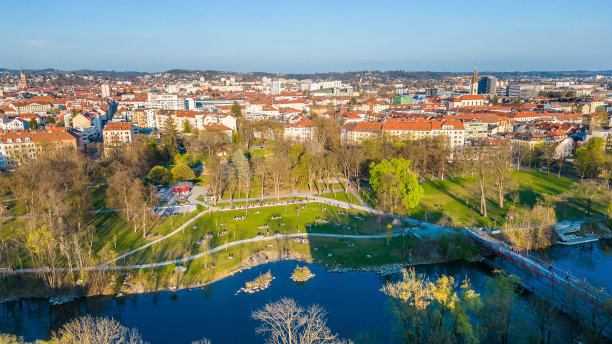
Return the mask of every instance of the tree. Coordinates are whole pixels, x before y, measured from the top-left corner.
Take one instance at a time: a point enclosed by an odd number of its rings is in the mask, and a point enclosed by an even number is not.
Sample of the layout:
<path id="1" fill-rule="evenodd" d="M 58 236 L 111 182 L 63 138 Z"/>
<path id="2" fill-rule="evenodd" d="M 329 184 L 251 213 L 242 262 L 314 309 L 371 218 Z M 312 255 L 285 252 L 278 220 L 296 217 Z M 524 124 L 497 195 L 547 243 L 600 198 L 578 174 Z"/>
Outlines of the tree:
<path id="1" fill-rule="evenodd" d="M 250 192 L 251 172 L 249 161 L 246 158 L 244 153 L 241 149 L 237 149 L 234 153 L 231 158 L 230 164 L 231 164 L 234 175 L 237 181 L 237 185 L 239 193 L 242 188 L 245 192 L 245 197 L 248 198 Z"/>
<path id="2" fill-rule="evenodd" d="M 63 118 L 58 121 L 56 126 L 59 127 L 63 127 L 67 126 L 65 124 L 65 122 Z"/>
<path id="3" fill-rule="evenodd" d="M 335 150 L 340 144 L 340 127 L 338 122 L 330 118 L 326 117 L 317 117 L 312 120 L 314 131 L 314 140 L 318 141 L 322 146 L 329 150 Z"/>
<path id="4" fill-rule="evenodd" d="M 109 180 L 109 185 L 106 191 L 106 199 L 109 206 L 111 207 L 120 209 L 127 221 L 132 223 L 135 232 L 137 231 L 140 221 L 138 220 L 139 214 L 142 208 L 146 203 L 146 198 L 145 189 L 141 179 L 133 177 L 127 170 L 120 170 L 113 174 L 113 175 Z"/>
<path id="5" fill-rule="evenodd" d="M 36 118 L 32 118 L 28 123 L 28 129 L 33 130 L 37 130 L 39 128 L 37 119 Z"/>
<path id="6" fill-rule="evenodd" d="M 497 96 L 498 95 L 494 95 L 490 100 L 492 105 L 496 106 L 497 105 L 499 104 L 499 100 Z"/>
<path id="7" fill-rule="evenodd" d="M 431 282 L 426 278 L 415 273 L 414 268 L 403 270 L 403 277 L 401 281 L 386 284 L 381 291 L 390 297 L 393 310 L 398 320 L 401 331 L 403 342 L 408 343 L 477 343 L 477 337 L 469 315 L 482 309 L 482 302 L 479 295 L 472 290 L 467 277 L 460 286 L 455 281 L 453 277 L 442 275 L 435 282 Z"/>
<path id="8" fill-rule="evenodd" d="M 45 119 L 45 124 L 56 123 L 55 118 L 52 116 L 46 116 Z"/>
<path id="9" fill-rule="evenodd" d="M 225 188 L 227 184 L 227 162 L 220 160 L 218 157 L 214 156 L 209 159 L 206 167 L 208 187 L 212 192 L 214 199 L 214 205 L 217 201 L 221 197 Z"/>
<path id="10" fill-rule="evenodd" d="M 156 185 L 165 185 L 171 182 L 172 178 L 172 174 L 165 167 L 161 166 L 154 166 L 149 172 L 147 176 L 147 179 L 152 183 Z"/>
<path id="11" fill-rule="evenodd" d="M 171 116 L 167 116 L 161 134 L 161 147 L 168 155 L 172 160 L 176 154 L 178 154 L 178 134 L 174 120 Z"/>
<path id="12" fill-rule="evenodd" d="M 267 304 L 261 309 L 254 311 L 250 317 L 261 322 L 260 326 L 255 329 L 258 334 L 268 335 L 267 343 L 280 344 L 328 344 L 343 343 L 343 341 L 327 327 L 326 313 L 320 306 L 315 304 L 305 309 L 298 305 L 293 299 L 283 298 L 278 301 Z"/>
<path id="13" fill-rule="evenodd" d="M 410 167 L 411 161 L 403 159 L 393 159 L 389 160 L 385 159 L 378 164 L 372 163 L 370 166 L 370 183 L 372 187 L 378 194 L 384 198 L 385 207 L 388 202 L 392 214 L 399 201 L 405 208 L 413 208 L 417 206 L 424 193 L 423 187 L 419 184 L 417 175 L 411 171 Z"/>
<path id="14" fill-rule="evenodd" d="M 231 107 L 230 111 L 234 116 L 238 118 L 243 116 L 241 107 L 236 100 L 233 104 Z"/>
<path id="15" fill-rule="evenodd" d="M 196 177 L 193 171 L 190 167 L 183 163 L 179 163 L 179 164 L 172 168 L 170 172 L 174 181 L 181 181 L 192 180 L 196 178 Z"/>
<path id="16" fill-rule="evenodd" d="M 265 188 L 268 181 L 268 177 L 270 173 L 268 166 L 263 158 L 261 158 L 254 161 L 254 174 L 260 187 L 260 192 L 261 200 L 263 201 L 265 194 Z"/>
<path id="17" fill-rule="evenodd" d="M 504 198 L 507 192 L 511 189 L 509 184 L 507 183 L 507 179 L 508 179 L 506 175 L 511 166 L 510 145 L 503 144 L 492 148 L 494 150 L 491 163 L 492 167 L 492 172 L 493 178 L 495 182 L 499 199 L 499 204 L 500 208 L 504 208 Z"/>
<path id="18" fill-rule="evenodd" d="M 77 318 L 66 324 L 53 335 L 53 342 L 60 344 L 80 344 L 84 343 L 93 344 L 141 344 L 145 343 L 142 339 L 140 333 L 135 328 L 129 329 L 112 318 L 96 318 L 88 315 L 83 317 Z"/>
<path id="19" fill-rule="evenodd" d="M 488 217 L 486 198 L 486 193 L 489 183 L 494 172 L 494 167 L 491 162 L 492 156 L 492 150 L 485 146 L 478 146 L 475 151 L 475 161 L 472 162 L 476 173 L 477 187 L 477 191 L 480 196 L 480 212 L 483 217 Z M 502 192 L 503 190 L 503 182 L 502 185 Z M 500 181 L 501 179 L 503 176 L 500 176 Z"/>
<path id="20" fill-rule="evenodd" d="M 195 341 L 194 341 L 190 344 L 211 344 L 211 341 L 209 339 L 205 338 Z"/>
<path id="21" fill-rule="evenodd" d="M 582 179 L 586 176 L 598 177 L 604 167 L 606 160 L 604 149 L 606 143 L 604 139 L 599 137 L 594 137 L 588 140 L 587 145 L 577 149 L 574 153 L 576 170 L 580 173 Z"/>
<path id="22" fill-rule="evenodd" d="M 44 281 L 46 286 L 50 288 L 54 288 L 59 287 L 60 280 L 59 277 L 59 273 L 56 269 L 60 265 L 58 250 L 59 252 L 59 241 L 47 227 L 43 225 L 27 235 L 26 242 L 26 247 L 35 266 L 45 266 L 50 268 L 48 269 L 42 268 L 38 273 Z"/>
<path id="23" fill-rule="evenodd" d="M 25 343 L 22 337 L 19 337 L 15 335 L 10 334 L 6 334 L 0 333 L 0 344 L 25 344 Z"/>
<path id="24" fill-rule="evenodd" d="M 592 204 L 602 198 L 606 195 L 606 191 L 604 187 L 599 183 L 593 180 L 587 180 L 587 181 L 580 183 L 575 184 L 573 190 L 576 195 L 586 201 L 586 216 L 590 216 L 591 212 Z"/>
<path id="25" fill-rule="evenodd" d="M 206 157 L 211 157 L 222 147 L 225 140 L 221 133 L 216 131 L 211 131 L 203 130 L 198 133 L 196 146 L 198 150 L 202 150 L 206 152 Z"/>
<path id="26" fill-rule="evenodd" d="M 183 122 L 183 131 L 181 132 L 186 133 L 190 133 L 191 131 L 191 127 L 189 123 L 190 122 L 186 120 L 184 121 Z"/>
<path id="27" fill-rule="evenodd" d="M 495 271 L 493 277 L 487 279 L 487 292 L 484 296 L 484 306 L 482 309 L 481 316 L 483 320 L 483 324 L 490 342 L 493 342 L 506 344 L 510 343 L 510 334 L 515 322 L 511 321 L 514 308 L 518 301 L 518 297 L 517 292 L 520 285 L 520 281 L 518 277 L 513 275 L 506 275 L 499 271 Z"/>
<path id="28" fill-rule="evenodd" d="M 270 172 L 270 177 L 271 181 L 274 186 L 276 194 L 277 199 L 281 198 L 280 197 L 280 189 L 286 180 L 289 173 L 289 160 L 286 154 L 281 154 L 279 153 L 266 160 L 268 164 L 268 169 Z"/>

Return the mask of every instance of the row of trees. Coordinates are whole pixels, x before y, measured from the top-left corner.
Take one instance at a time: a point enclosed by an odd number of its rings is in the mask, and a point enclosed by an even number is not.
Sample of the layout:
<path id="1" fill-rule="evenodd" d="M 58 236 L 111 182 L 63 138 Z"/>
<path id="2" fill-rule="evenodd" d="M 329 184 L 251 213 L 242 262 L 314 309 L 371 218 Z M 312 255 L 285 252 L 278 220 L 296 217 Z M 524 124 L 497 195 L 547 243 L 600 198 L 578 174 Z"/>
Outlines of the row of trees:
<path id="1" fill-rule="evenodd" d="M 45 286 L 52 289 L 73 285 L 79 280 L 82 285 L 95 290 L 106 289 L 104 272 L 85 271 L 85 267 L 105 262 L 115 256 L 110 243 L 97 243 L 99 235 L 92 220 L 96 215 L 92 210 L 105 207 L 117 210 L 132 227 L 134 231 L 141 230 L 144 236 L 155 216 L 150 207 L 155 204 L 154 190 L 140 178 L 148 169 L 153 160 L 149 151 L 141 141 L 111 152 L 108 157 L 96 162 L 90 156 L 75 150 L 50 147 L 39 150 L 35 159 L 29 159 L 20 164 L 18 168 L 2 176 L 0 180 L 5 199 L 12 200 L 19 214 L 23 214 L 23 226 L 12 225 L 11 232 L 1 231 L 8 211 L 4 204 L 0 209 L 0 230 L 4 244 L 0 251 L 0 261 L 3 266 L 23 267 L 25 259 L 30 266 L 47 267 L 38 272 Z M 71 272 L 60 272 L 54 268 L 69 267 Z"/>

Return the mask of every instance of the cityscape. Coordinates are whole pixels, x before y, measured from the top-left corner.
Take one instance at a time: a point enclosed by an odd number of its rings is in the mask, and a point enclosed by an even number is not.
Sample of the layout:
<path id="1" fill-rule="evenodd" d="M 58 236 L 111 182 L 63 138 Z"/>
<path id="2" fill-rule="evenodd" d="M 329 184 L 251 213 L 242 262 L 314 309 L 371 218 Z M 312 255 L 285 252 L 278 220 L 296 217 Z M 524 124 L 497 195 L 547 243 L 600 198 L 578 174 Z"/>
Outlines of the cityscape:
<path id="1" fill-rule="evenodd" d="M 610 343 L 612 339 L 612 61 L 611 4 L 603 1 L 584 1 L 594 18 L 576 18 L 576 3 L 501 4 L 446 2 L 436 15 L 425 4 L 382 3 L 292 4 L 273 1 L 257 4 L 236 1 L 220 4 L 186 3 L 182 17 L 157 0 L 139 12 L 140 4 L 40 3 L 32 21 L 64 17 L 44 32 L 32 26 L 10 33 L 0 60 L 0 344 L 45 343 L 268 343 L 272 344 L 465 343 Z M 468 39 L 469 15 L 498 19 L 495 30 Z M 33 9 L 33 2 L 0 5 L 9 13 Z M 428 32 L 410 34 L 406 25 L 421 26 Z M 575 21 L 572 29 L 556 26 Z"/>

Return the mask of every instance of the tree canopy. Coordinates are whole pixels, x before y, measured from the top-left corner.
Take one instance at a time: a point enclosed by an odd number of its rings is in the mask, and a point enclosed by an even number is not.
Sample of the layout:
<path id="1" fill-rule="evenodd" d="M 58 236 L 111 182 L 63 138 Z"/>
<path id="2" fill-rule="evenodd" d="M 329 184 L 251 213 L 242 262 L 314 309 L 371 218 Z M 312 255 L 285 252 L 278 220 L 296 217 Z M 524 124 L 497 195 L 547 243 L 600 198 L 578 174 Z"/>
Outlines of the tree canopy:
<path id="1" fill-rule="evenodd" d="M 373 163 L 370 166 L 370 184 L 374 190 L 381 195 L 386 205 L 390 206 L 392 212 L 399 202 L 406 208 L 413 208 L 417 206 L 424 193 L 423 187 L 419 184 L 417 175 L 410 170 L 411 161 L 404 159 L 383 159 L 379 164 Z"/>
<path id="2" fill-rule="evenodd" d="M 170 171 L 167 169 L 161 166 L 154 166 L 149 172 L 147 176 L 150 182 L 157 185 L 160 184 L 164 185 L 170 183 L 172 179 L 172 175 Z"/>
<path id="3" fill-rule="evenodd" d="M 174 181 L 179 181 L 192 180 L 196 178 L 196 177 L 193 171 L 190 167 L 183 163 L 182 163 L 175 165 L 171 170 L 172 177 Z"/>
<path id="4" fill-rule="evenodd" d="M 242 110 L 239 104 L 235 101 L 232 106 L 230 110 L 232 114 L 236 117 L 242 117 Z"/>

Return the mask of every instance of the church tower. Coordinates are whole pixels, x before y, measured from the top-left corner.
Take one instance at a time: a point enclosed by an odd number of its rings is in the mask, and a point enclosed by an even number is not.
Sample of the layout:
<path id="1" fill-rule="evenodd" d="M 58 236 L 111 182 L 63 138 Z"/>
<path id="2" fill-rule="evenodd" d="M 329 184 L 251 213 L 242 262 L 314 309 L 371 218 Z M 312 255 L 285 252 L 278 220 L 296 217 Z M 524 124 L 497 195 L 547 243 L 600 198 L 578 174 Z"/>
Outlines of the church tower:
<path id="1" fill-rule="evenodd" d="M 23 71 L 23 68 L 21 68 L 20 80 L 18 84 L 18 88 L 23 90 L 27 89 L 27 80 L 25 75 Z"/>
<path id="2" fill-rule="evenodd" d="M 476 65 L 475 63 L 473 75 L 470 88 L 470 94 L 472 95 L 476 95 L 478 92 L 478 79 L 477 74 Z"/>

